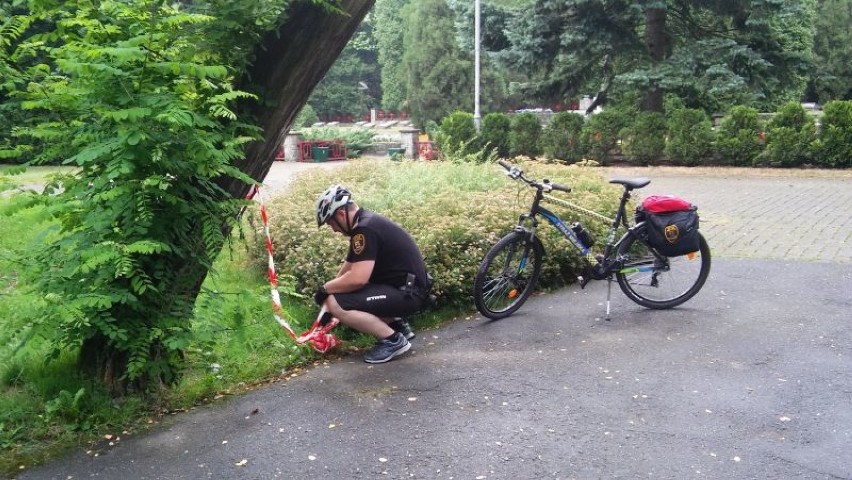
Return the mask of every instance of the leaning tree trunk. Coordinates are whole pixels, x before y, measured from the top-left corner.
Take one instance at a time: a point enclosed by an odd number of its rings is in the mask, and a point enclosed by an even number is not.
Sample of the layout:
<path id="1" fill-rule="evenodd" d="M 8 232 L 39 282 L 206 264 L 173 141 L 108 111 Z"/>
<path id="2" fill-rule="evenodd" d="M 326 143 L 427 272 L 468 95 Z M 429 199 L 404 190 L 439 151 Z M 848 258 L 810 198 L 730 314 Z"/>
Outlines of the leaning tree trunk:
<path id="1" fill-rule="evenodd" d="M 281 145 L 290 127 L 311 93 L 333 64 L 373 5 L 375 0 L 341 0 L 340 5 L 345 14 L 327 12 L 307 2 L 299 2 L 289 14 L 289 19 L 278 32 L 270 34 L 256 51 L 257 58 L 247 76 L 250 83 L 244 88 L 260 92 L 261 101 L 252 109 L 264 131 L 263 140 L 249 145 L 245 160 L 239 166 L 241 170 L 261 182 L 270 169 L 276 152 Z M 250 188 L 241 182 L 233 181 L 226 185 L 226 190 L 235 197 L 243 197 Z"/>
<path id="2" fill-rule="evenodd" d="M 665 9 L 655 8 L 648 8 L 645 13 L 645 46 L 654 66 L 656 66 L 666 58 L 670 49 L 669 40 L 666 30 L 666 13 Z M 652 111 L 663 112 L 663 99 L 664 93 L 656 83 L 652 83 L 643 98 L 642 105 L 642 111 Z"/>
<path id="3" fill-rule="evenodd" d="M 252 115 L 263 129 L 263 139 L 248 145 L 245 159 L 235 166 L 255 180 L 262 181 L 272 166 L 275 154 L 300 109 L 304 106 L 310 94 L 333 64 L 376 0 L 341 0 L 338 5 L 343 12 L 329 12 L 309 2 L 299 2 L 287 11 L 288 19 L 278 31 L 270 33 L 256 49 L 256 58 L 239 88 L 259 94 L 259 101 L 242 114 Z M 110 347 L 109 339 L 101 335 L 85 339 L 79 360 L 116 393 L 121 394 L 128 389 L 152 390 L 152 380 L 160 383 L 174 378 L 180 367 L 180 352 L 171 352 L 156 343 L 150 353 L 151 359 L 163 361 L 169 365 L 168 374 L 158 379 L 139 379 L 129 385 L 123 377 L 127 370 L 127 354 Z M 170 293 L 176 309 L 182 305 L 185 317 L 191 316 L 191 308 L 209 271 L 201 261 L 187 261 L 175 259 L 172 280 L 162 288 Z M 244 198 L 251 186 L 234 179 L 224 179 L 220 184 L 230 197 Z M 187 238 L 201 238 L 201 226 L 197 224 L 196 235 L 187 235 Z M 197 245 L 202 251 L 207 246 Z"/>
<path id="4" fill-rule="evenodd" d="M 332 66 L 376 0 L 340 0 L 339 7 L 343 12 L 329 12 L 309 2 L 299 2 L 288 11 L 288 20 L 275 32 L 271 32 L 255 50 L 256 58 L 242 82 L 241 89 L 258 93 L 260 100 L 247 109 L 254 116 L 263 130 L 263 139 L 250 144 L 246 150 L 246 157 L 236 165 L 239 169 L 257 181 L 262 181 L 270 170 L 276 154 L 294 120 L 313 90 Z M 221 185 L 230 196 L 243 199 L 252 187 L 234 179 L 225 179 Z M 203 266 L 193 265 L 187 272 L 189 278 L 195 280 L 188 294 L 195 298 L 207 273 Z"/>
<path id="5" fill-rule="evenodd" d="M 253 115 L 263 130 L 263 139 L 247 146 L 245 158 L 235 166 L 257 181 L 262 181 L 271 168 L 274 158 L 297 114 L 306 103 L 310 94 L 334 63 L 376 0 L 340 0 L 339 6 L 343 13 L 329 12 L 309 2 L 297 2 L 288 13 L 288 20 L 275 32 L 271 32 L 255 50 L 256 58 L 246 74 L 240 89 L 257 93 L 260 99 L 245 112 Z M 182 266 L 185 293 L 189 299 L 195 299 L 207 274 L 207 269 L 200 264 Z M 243 199 L 252 187 L 234 179 L 224 179 L 221 185 L 230 196 Z"/>

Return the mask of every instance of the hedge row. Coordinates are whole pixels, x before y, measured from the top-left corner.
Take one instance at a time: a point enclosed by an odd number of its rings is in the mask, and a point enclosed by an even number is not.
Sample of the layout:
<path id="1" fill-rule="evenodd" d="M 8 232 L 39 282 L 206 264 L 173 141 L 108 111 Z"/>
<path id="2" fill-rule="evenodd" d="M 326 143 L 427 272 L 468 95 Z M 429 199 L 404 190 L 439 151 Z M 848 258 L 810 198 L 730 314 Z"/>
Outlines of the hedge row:
<path id="1" fill-rule="evenodd" d="M 635 164 L 713 165 L 793 167 L 810 166 L 833 168 L 852 168 L 852 101 L 834 101 L 825 105 L 818 129 L 814 118 L 798 103 L 792 102 L 783 106 L 766 122 L 762 121 L 757 110 L 744 106 L 734 107 L 723 119 L 717 129 L 704 111 L 671 104 L 665 113 L 610 109 L 588 117 L 569 112 L 561 112 L 553 115 L 548 125 L 543 128 L 534 113 L 524 113 L 511 116 L 500 113 L 490 113 L 484 117 L 480 134 L 476 135 L 472 115 L 465 112 L 453 113 L 442 121 L 437 136 L 439 148 L 455 152 L 462 150 L 468 153 L 479 149 L 499 157 L 522 155 L 533 157 L 544 155 L 547 159 L 573 163 L 587 159 L 606 165 L 617 161 Z"/>
<path id="2" fill-rule="evenodd" d="M 275 248 L 274 257 L 280 282 L 289 282 L 293 289 L 309 296 L 315 287 L 335 275 L 345 255 L 348 240 L 326 228 L 318 230 L 315 222 L 314 205 L 316 198 L 329 184 L 340 183 L 350 188 L 360 206 L 386 215 L 410 232 L 420 247 L 435 282 L 435 291 L 441 304 L 472 308 L 472 282 L 478 266 L 488 249 L 514 226 L 520 213 L 529 208 L 532 190 L 508 179 L 501 168 L 494 163 L 389 161 L 364 159 L 331 171 L 319 169 L 304 172 L 287 190 L 268 205 L 270 228 Z M 614 216 L 621 190 L 607 184 L 596 169 L 551 164 L 515 159 L 533 178 L 546 178 L 573 187 L 571 194 L 558 194 L 592 210 Z M 547 251 L 541 284 L 543 288 L 560 286 L 575 280 L 581 260 L 554 229 L 542 225 L 540 234 Z M 258 245 L 254 250 L 259 268 L 265 268 L 266 250 L 262 235 L 258 235 Z M 580 219 L 599 239 L 603 238 L 606 226 L 590 219 Z M 562 210 L 558 205 L 550 205 L 557 212 Z"/>

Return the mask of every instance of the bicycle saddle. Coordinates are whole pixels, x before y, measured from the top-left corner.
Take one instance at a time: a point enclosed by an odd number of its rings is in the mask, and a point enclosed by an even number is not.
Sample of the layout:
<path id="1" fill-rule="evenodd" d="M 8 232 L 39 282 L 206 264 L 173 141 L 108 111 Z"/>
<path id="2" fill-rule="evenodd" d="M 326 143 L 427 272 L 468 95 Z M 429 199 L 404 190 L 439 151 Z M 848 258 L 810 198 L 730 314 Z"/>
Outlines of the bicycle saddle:
<path id="1" fill-rule="evenodd" d="M 614 178 L 609 180 L 609 183 L 616 184 L 620 184 L 624 186 L 627 190 L 631 190 L 641 188 L 648 185 L 651 181 L 650 179 L 643 177 L 627 179 Z"/>

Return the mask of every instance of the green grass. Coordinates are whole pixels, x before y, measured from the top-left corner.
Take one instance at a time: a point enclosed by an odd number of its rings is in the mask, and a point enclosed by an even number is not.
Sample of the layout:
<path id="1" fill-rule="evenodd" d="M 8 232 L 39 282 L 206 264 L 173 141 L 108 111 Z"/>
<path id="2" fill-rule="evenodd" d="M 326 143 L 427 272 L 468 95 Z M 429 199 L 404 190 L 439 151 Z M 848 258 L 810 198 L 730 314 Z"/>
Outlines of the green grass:
<path id="1" fill-rule="evenodd" d="M 42 185 L 48 182 L 53 176 L 67 174 L 73 171 L 73 168 L 69 167 L 41 166 L 23 168 L 19 166 L 4 165 L 0 165 L 0 192 L 18 187 L 22 187 L 38 185 Z"/>

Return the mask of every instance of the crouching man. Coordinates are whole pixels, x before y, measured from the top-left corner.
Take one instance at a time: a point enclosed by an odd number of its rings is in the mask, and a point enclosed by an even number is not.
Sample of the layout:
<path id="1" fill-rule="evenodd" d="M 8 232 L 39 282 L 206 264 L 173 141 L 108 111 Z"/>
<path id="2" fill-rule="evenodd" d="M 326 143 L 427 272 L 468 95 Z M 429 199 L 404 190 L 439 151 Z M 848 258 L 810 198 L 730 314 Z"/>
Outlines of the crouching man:
<path id="1" fill-rule="evenodd" d="M 314 297 L 317 304 L 323 306 L 344 325 L 375 337 L 378 342 L 363 356 L 366 363 L 384 363 L 408 351 L 414 334 L 405 318 L 425 308 L 431 285 L 422 254 L 413 239 L 403 228 L 381 215 L 361 208 L 353 201 L 351 193 L 341 185 L 333 185 L 320 195 L 316 205 L 316 216 L 318 227 L 328 225 L 333 231 L 349 237 L 349 248 L 347 256 L 336 276 L 319 287 Z"/>

